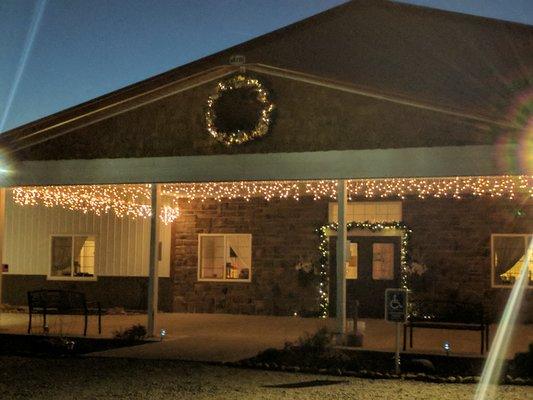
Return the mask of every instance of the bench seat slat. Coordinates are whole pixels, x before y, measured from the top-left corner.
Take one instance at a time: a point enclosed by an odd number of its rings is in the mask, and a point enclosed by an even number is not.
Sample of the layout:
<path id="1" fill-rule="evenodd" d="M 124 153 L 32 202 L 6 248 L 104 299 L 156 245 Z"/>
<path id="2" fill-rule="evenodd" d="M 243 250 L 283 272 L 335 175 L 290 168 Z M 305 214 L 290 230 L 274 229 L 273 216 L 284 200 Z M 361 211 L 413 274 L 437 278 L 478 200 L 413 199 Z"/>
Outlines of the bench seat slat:
<path id="1" fill-rule="evenodd" d="M 419 327 L 417 328 L 439 329 L 462 330 L 481 330 L 485 329 L 485 324 L 475 323 L 464 323 L 430 322 L 417 321 L 415 322 L 407 322 L 405 326 Z"/>

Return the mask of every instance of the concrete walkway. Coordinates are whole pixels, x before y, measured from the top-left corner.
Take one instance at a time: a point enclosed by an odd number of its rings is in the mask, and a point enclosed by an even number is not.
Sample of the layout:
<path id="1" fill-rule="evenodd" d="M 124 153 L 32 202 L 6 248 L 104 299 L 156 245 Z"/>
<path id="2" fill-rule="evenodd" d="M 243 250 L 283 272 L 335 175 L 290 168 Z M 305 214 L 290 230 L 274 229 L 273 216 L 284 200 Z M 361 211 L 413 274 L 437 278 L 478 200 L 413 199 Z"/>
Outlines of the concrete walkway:
<path id="1" fill-rule="evenodd" d="M 157 332 L 163 328 L 168 332 L 164 340 L 128 348 L 123 348 L 92 354 L 107 357 L 123 357 L 161 359 L 177 359 L 201 361 L 235 361 L 250 357 L 267 348 L 273 347 L 280 348 L 288 341 L 294 341 L 307 333 L 312 334 L 322 327 L 334 328 L 334 320 L 288 317 L 217 314 L 163 313 L 157 317 Z M 414 333 L 414 352 L 442 353 L 441 345 L 445 341 L 450 342 L 452 354 L 479 355 L 480 337 L 479 332 L 417 329 Z M 395 326 L 382 320 L 362 319 L 365 326 L 364 337 L 364 349 L 394 351 Z M 81 335 L 83 326 L 83 316 L 51 316 L 48 320 L 50 335 Z M 146 325 L 146 315 L 103 315 L 103 337 L 112 337 L 115 331 L 127 329 L 136 323 Z M 526 351 L 529 343 L 533 341 L 533 325 L 518 325 L 506 357 L 512 358 L 517 351 Z M 25 333 L 27 326 L 27 314 L 2 313 L 0 317 L 0 333 Z M 89 320 L 89 336 L 98 337 L 96 319 L 92 316 Z M 35 333 L 42 333 L 41 320 L 39 316 L 35 320 Z M 491 326 L 491 338 L 497 327 Z"/>

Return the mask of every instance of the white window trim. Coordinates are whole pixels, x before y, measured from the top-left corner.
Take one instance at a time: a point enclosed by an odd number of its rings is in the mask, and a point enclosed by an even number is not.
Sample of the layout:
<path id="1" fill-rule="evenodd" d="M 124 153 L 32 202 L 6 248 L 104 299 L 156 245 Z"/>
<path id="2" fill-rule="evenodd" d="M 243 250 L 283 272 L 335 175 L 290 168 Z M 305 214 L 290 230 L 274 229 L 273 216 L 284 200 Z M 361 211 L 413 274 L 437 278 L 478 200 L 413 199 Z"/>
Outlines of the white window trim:
<path id="1" fill-rule="evenodd" d="M 512 289 L 514 286 L 514 284 L 510 285 L 498 284 L 495 283 L 495 276 L 494 255 L 494 239 L 496 236 L 501 237 L 524 237 L 525 247 L 527 251 L 527 238 L 530 237 L 533 241 L 533 233 L 492 233 L 491 236 L 491 263 L 490 261 L 491 269 L 491 287 L 494 288 Z M 525 288 L 529 290 L 533 289 L 533 285 L 528 283 Z"/>
<path id="2" fill-rule="evenodd" d="M 203 282 L 235 283 L 250 283 L 252 280 L 252 262 L 250 266 L 249 279 L 227 279 L 224 272 L 224 278 L 201 278 L 201 237 L 216 236 L 224 236 L 224 248 L 226 249 L 227 236 L 238 235 L 246 235 L 250 237 L 250 243 L 252 243 L 252 234 L 227 233 L 202 233 L 198 235 L 198 242 L 197 249 L 198 247 L 197 276 L 197 280 Z M 224 266 L 227 261 L 227 255 L 225 251 L 225 257 Z"/>
<path id="3" fill-rule="evenodd" d="M 68 234 L 63 233 L 59 234 L 51 234 L 49 238 L 49 248 L 48 267 L 47 280 L 56 281 L 84 281 L 88 282 L 93 281 L 97 281 L 96 269 L 97 265 L 96 264 L 98 247 L 97 243 L 98 241 L 98 237 L 96 234 L 88 233 L 84 233 Z M 95 238 L 95 264 L 94 268 L 95 270 L 93 277 L 58 276 L 54 276 L 51 274 L 52 262 L 52 255 L 53 237 L 84 237 L 86 236 L 91 236 Z M 73 257 L 72 260 L 73 263 Z M 71 271 L 72 274 L 72 268 Z"/>

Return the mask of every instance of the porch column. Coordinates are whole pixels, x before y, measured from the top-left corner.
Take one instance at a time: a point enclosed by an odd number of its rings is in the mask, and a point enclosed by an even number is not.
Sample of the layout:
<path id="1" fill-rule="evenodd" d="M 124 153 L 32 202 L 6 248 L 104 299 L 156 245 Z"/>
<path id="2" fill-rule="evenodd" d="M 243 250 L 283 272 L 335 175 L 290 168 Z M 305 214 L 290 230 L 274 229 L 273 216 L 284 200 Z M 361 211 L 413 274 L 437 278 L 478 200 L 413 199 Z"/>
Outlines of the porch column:
<path id="1" fill-rule="evenodd" d="M 155 320 L 158 309 L 158 266 L 159 220 L 159 206 L 160 188 L 158 184 L 154 183 L 151 186 L 151 207 L 150 230 L 149 269 L 148 295 L 147 304 L 148 309 L 147 314 L 148 319 L 147 324 L 147 332 L 148 336 L 153 337 L 155 332 Z"/>
<path id="2" fill-rule="evenodd" d="M 345 334 L 346 330 L 346 290 L 345 267 L 347 244 L 346 210 L 347 206 L 346 180 L 339 180 L 337 190 L 338 216 L 337 241 L 336 246 L 336 259 L 337 263 L 336 268 L 336 308 L 337 330 L 337 334 Z"/>
<path id="3" fill-rule="evenodd" d="M 0 188 L 0 304 L 2 304 L 2 273 L 3 251 L 3 246 L 5 238 L 5 200 L 6 192 L 5 188 Z"/>

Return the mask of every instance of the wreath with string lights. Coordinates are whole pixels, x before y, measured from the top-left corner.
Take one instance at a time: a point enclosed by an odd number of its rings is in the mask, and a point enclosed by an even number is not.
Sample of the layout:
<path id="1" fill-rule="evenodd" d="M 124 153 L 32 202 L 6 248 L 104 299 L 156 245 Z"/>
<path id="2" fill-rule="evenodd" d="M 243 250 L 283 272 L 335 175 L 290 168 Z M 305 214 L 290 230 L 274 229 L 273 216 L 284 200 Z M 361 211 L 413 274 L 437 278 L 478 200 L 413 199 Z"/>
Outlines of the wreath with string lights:
<path id="1" fill-rule="evenodd" d="M 209 96 L 207 103 L 207 110 L 205 115 L 208 132 L 218 141 L 228 146 L 244 143 L 263 136 L 267 134 L 271 125 L 272 111 L 275 109 L 268 92 L 262 83 L 257 79 L 241 75 L 237 75 L 218 83 L 213 94 Z"/>

